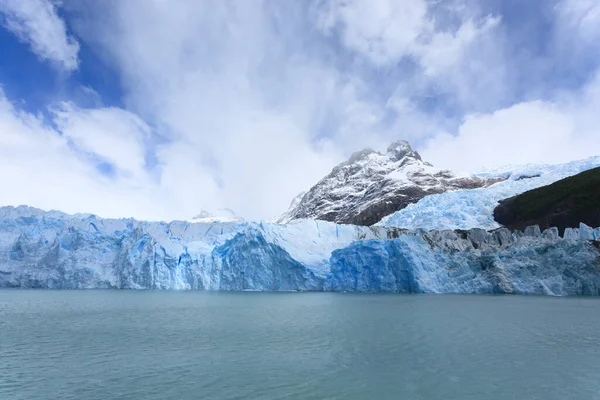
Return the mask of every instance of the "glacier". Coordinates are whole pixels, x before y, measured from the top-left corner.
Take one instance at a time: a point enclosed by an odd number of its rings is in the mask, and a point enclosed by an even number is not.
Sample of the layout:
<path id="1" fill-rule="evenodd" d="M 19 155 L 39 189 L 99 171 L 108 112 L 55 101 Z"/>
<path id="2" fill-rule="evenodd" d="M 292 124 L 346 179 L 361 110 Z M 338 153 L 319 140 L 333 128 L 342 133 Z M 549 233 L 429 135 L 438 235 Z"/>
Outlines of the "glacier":
<path id="1" fill-rule="evenodd" d="M 555 228 L 541 232 L 538 226 L 514 233 L 504 228 L 488 231 L 482 229 L 460 230 L 410 230 L 379 226 L 369 227 L 337 224 L 323 221 L 301 220 L 285 225 L 255 222 L 149 222 L 130 219 L 103 219 L 93 215 L 71 215 L 21 206 L 17 207 L 0 207 L 0 288 L 88 289 L 93 288 L 200 290 L 404 292 L 417 293 L 503 293 L 555 295 L 600 295 L 600 228 L 593 229 L 582 224 L 579 229 L 568 229 L 561 238 Z"/>
<path id="2" fill-rule="evenodd" d="M 487 187 L 472 189 L 464 189 L 429 195 L 399 211 L 385 217 L 375 225 L 387 227 L 397 227 L 409 229 L 423 228 L 428 230 L 467 229 L 480 228 L 489 230 L 501 227 L 493 218 L 493 212 L 499 201 L 552 183 L 587 170 L 600 166 L 600 157 L 596 156 L 586 159 L 558 165 L 537 165 L 507 166 L 480 172 L 474 175 L 488 179 L 502 177 L 508 178 Z"/>

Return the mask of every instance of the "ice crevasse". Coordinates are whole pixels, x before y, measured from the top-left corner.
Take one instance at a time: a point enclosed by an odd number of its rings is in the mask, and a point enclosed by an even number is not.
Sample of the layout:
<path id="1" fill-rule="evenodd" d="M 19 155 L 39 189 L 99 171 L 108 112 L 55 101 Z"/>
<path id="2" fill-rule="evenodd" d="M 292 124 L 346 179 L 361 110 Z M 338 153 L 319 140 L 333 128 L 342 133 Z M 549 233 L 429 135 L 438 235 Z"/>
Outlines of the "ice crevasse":
<path id="1" fill-rule="evenodd" d="M 27 207 L 1 207 L 0 212 L 0 287 L 55 288 L 194 289 L 199 290 L 336 291 L 454 293 L 513 293 L 559 295 L 600 295 L 600 230 L 583 225 L 578 229 L 568 229 L 561 238 L 555 228 L 541 232 L 536 226 L 515 234 L 503 228 L 488 232 L 482 229 L 461 230 L 407 230 L 385 227 L 363 227 L 303 219 L 287 225 L 260 223 L 198 223 L 175 221 L 170 223 L 137 221 L 132 219 L 104 219 L 91 215 L 69 215 L 58 212 L 47 212 Z"/>

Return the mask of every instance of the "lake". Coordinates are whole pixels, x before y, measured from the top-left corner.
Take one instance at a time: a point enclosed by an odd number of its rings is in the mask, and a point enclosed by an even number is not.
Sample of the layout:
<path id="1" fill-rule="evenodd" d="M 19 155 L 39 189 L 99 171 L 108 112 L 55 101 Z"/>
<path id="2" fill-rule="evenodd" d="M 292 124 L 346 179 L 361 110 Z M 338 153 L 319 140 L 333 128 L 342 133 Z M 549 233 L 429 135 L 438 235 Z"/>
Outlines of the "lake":
<path id="1" fill-rule="evenodd" d="M 127 291 L 44 291 L 0 290 L 0 399 L 339 399 L 600 399 L 600 299 L 503 296 L 402 295 L 311 293 L 238 293 Z"/>

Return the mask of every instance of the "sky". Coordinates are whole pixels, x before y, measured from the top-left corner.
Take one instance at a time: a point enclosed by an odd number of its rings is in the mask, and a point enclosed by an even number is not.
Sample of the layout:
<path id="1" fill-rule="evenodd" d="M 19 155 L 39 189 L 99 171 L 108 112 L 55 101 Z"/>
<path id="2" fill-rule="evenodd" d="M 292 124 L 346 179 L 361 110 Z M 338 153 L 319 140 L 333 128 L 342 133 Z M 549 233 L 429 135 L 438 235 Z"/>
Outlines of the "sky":
<path id="1" fill-rule="evenodd" d="M 560 163 L 600 154 L 600 2 L 593 0 L 333 0 L 280 1 L 274 0 L 0 0 L 0 205 L 28 205 L 74 213 L 93 213 L 105 217 L 131 217 L 150 220 L 190 219 L 201 211 L 229 208 L 248 220 L 268 220 L 283 212 L 298 193 L 307 190 L 353 152 L 368 147 L 383 151 L 391 141 L 407 139 L 423 158 L 438 167 L 467 172 L 505 164 Z"/>

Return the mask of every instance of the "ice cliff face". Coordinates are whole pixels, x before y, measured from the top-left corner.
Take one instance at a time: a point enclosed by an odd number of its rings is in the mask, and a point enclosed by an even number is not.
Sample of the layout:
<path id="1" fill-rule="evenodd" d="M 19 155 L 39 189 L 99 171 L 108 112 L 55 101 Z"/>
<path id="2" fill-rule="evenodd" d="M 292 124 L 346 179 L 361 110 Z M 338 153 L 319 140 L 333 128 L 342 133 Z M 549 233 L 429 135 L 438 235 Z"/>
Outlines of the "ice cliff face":
<path id="1" fill-rule="evenodd" d="M 474 228 L 493 229 L 500 227 L 493 217 L 493 213 L 500 200 L 515 196 L 527 191 L 551 184 L 565 178 L 600 166 L 600 156 L 559 165 L 538 165 L 510 166 L 478 174 L 482 178 L 492 178 L 503 177 L 507 179 L 488 187 L 465 190 L 459 190 L 428 196 L 387 217 L 383 218 L 377 225 L 391 227 L 400 227 L 408 229 L 422 228 L 431 230 L 456 229 L 470 229 Z"/>
<path id="2" fill-rule="evenodd" d="M 47 212 L 27 207 L 1 207 L 0 212 L 0 287 L 95 288 L 203 289 L 210 290 L 266 290 L 321 289 L 328 270 L 328 260 L 333 249 L 345 247 L 358 238 L 376 238 L 370 229 L 309 221 L 288 225 L 249 223 L 196 223 L 177 221 L 169 223 L 136 221 L 132 219 L 103 219 L 90 215 L 68 215 L 57 212 Z"/>
<path id="3" fill-rule="evenodd" d="M 335 167 L 332 172 L 304 194 L 299 195 L 292 203 L 289 210 L 276 220 L 277 223 L 286 223 L 296 219 L 310 218 L 345 224 L 363 225 L 367 226 L 374 224 L 386 216 L 409 205 L 428 195 L 460 189 L 485 187 L 505 178 L 501 176 L 483 177 L 456 174 L 446 170 L 441 170 L 422 160 L 419 154 L 413 150 L 406 141 L 398 141 L 389 146 L 385 154 L 368 149 L 354 154 L 345 162 Z"/>
<path id="4" fill-rule="evenodd" d="M 0 207 L 0 287 L 249 290 L 383 291 L 398 292 L 471 293 L 530 293 L 555 295 L 600 294 L 600 229 L 568 229 L 562 239 L 556 230 L 540 231 L 532 226 L 523 233 L 513 234 L 504 228 L 490 233 L 482 230 L 460 231 L 408 231 L 391 228 L 342 225 L 327 222 L 304 220 L 286 225 L 251 223 L 200 223 L 178 222 L 166 223 L 103 219 L 88 215 L 69 216 L 58 212 L 47 212 L 25 207 Z"/>
<path id="5" fill-rule="evenodd" d="M 591 229 L 585 227 L 583 235 L 577 230 L 570 230 L 562 240 L 555 229 L 542 232 L 532 227 L 524 234 L 513 235 L 506 228 L 492 232 L 476 229 L 468 231 L 436 231 L 404 234 L 393 240 L 372 240 L 354 243 L 346 248 L 335 251 L 332 255 L 329 283 L 330 290 L 452 293 L 570 295 L 600 295 L 600 243 L 582 239 Z M 600 239 L 600 228 L 593 234 Z"/>

